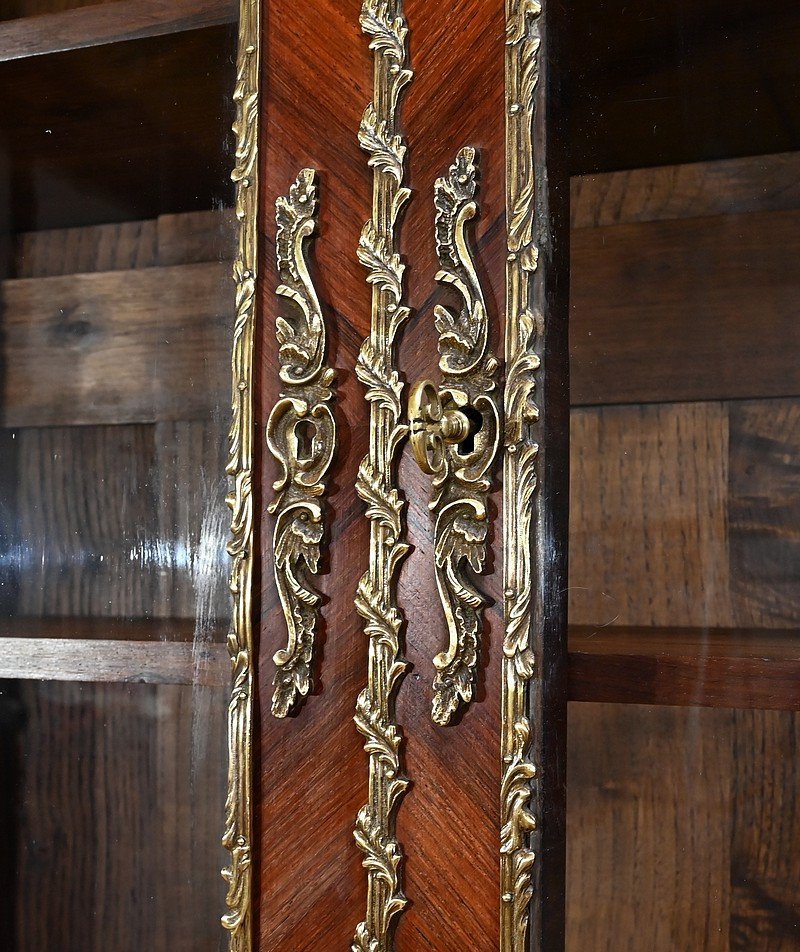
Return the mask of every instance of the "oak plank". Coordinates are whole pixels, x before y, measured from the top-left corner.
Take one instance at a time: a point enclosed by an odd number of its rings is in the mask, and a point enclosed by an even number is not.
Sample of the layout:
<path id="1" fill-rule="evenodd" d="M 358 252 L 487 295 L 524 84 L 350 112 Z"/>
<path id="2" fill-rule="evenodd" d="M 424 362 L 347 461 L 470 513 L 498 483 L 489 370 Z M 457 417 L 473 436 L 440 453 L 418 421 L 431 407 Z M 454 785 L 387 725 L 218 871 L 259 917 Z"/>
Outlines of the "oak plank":
<path id="1" fill-rule="evenodd" d="M 161 266 L 216 261 L 232 261 L 236 251 L 236 232 L 237 224 L 234 211 L 230 209 L 161 215 L 157 220 L 157 252 L 158 262 Z"/>
<path id="2" fill-rule="evenodd" d="M 14 238 L 14 278 L 35 278 L 68 275 L 73 273 L 137 269 L 155 266 L 158 262 L 158 224 L 156 220 L 145 220 L 74 228 L 52 229 L 21 233 Z"/>
<path id="3" fill-rule="evenodd" d="M 28 680 L 168 684 L 226 685 L 229 675 L 229 664 L 225 646 L 220 644 L 199 646 L 187 642 L 137 641 L 79 638 L 3 637 L 0 641 L 0 678 Z"/>
<path id="4" fill-rule="evenodd" d="M 232 298 L 228 266 L 224 262 L 7 281 L 1 286 L 6 307 L 4 321 L 6 373 L 3 381 L 2 426 L 49 426 L 63 424 L 112 424 L 206 417 L 210 406 L 227 404 L 229 351 L 232 329 Z"/>
<path id="5" fill-rule="evenodd" d="M 800 401 L 786 400 L 734 402 L 730 409 L 729 527 L 732 600 L 738 624 L 771 627 L 800 626 Z"/>
<path id="6" fill-rule="evenodd" d="M 638 223 L 572 232 L 571 334 L 571 401 L 573 405 L 746 398 L 800 395 L 800 324 L 796 318 L 800 305 L 800 281 L 796 264 L 800 255 L 800 210 Z"/>
<path id="7" fill-rule="evenodd" d="M 34 949 L 50 948 L 56 935 L 58 948 L 94 952 L 110 949 L 167 948 L 180 952 L 217 952 L 224 940 L 219 920 L 225 904 L 219 885 L 219 819 L 225 802 L 224 693 L 220 688 L 201 688 L 217 701 L 206 709 L 195 706 L 196 688 L 187 685 L 93 684 L 24 681 L 19 686 L 25 717 L 15 745 L 20 754 L 11 766 L 16 802 L 16 854 L 14 861 L 17 932 Z M 197 716 L 203 716 L 201 732 L 197 730 Z"/>
<path id="8" fill-rule="evenodd" d="M 220 638 L 218 627 L 229 618 L 230 601 L 226 586 L 228 563 L 225 547 L 230 513 L 224 503 L 227 487 L 224 465 L 227 425 L 224 409 L 206 422 L 170 422 L 154 425 L 25 428 L 14 433 L 17 451 L 14 476 L 18 501 L 4 531 L 9 539 L 8 586 L 15 591 L 17 609 L 22 615 L 94 618 L 101 637 L 104 625 L 123 629 L 116 637 L 126 637 L 124 618 L 192 619 L 190 636 L 202 640 Z M 162 631 L 182 637 L 169 620 Z"/>
<path id="9" fill-rule="evenodd" d="M 733 824 L 731 867 L 731 952 L 793 952 L 800 944 L 800 760 L 800 713 L 782 714 L 765 711 L 736 711 L 735 718 Z"/>
<path id="10" fill-rule="evenodd" d="M 601 704 L 569 707 L 567 934 L 567 952 L 675 952 L 679 949 L 727 952 L 730 915 L 730 850 L 732 821 L 733 715 L 731 711 Z"/>
<path id="11" fill-rule="evenodd" d="M 793 209 L 800 207 L 800 152 L 776 154 L 644 168 L 576 176 L 571 178 L 571 228 L 595 227 L 660 220 Z"/>
<path id="12" fill-rule="evenodd" d="M 569 672 L 570 700 L 617 703 L 795 711 L 800 709 L 800 630 L 764 630 L 639 627 L 613 627 L 570 626 Z"/>
<path id="13" fill-rule="evenodd" d="M 103 2 L 40 14 L 34 17 L 26 16 L 0 22 L 0 62 L 150 37 L 236 22 L 238 8 L 234 0 L 116 0 L 116 2 Z"/>
<path id="14" fill-rule="evenodd" d="M 573 624 L 684 627 L 732 627 L 737 624 L 731 609 L 727 527 L 728 408 L 720 403 L 579 408 L 571 413 L 570 619 Z"/>

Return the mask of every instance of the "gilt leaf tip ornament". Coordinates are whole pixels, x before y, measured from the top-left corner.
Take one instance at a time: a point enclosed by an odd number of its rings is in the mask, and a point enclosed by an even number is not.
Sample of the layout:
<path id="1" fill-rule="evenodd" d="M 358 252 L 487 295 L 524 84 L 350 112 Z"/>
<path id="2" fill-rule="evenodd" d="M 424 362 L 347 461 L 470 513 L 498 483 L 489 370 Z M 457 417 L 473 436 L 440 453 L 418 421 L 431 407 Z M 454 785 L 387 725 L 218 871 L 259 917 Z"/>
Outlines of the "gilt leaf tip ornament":
<path id="1" fill-rule="evenodd" d="M 394 692 L 406 666 L 401 656 L 402 615 L 397 605 L 395 586 L 399 563 L 409 548 L 404 539 L 403 503 L 396 486 L 397 453 L 408 427 L 400 420 L 402 385 L 396 366 L 395 345 L 397 332 L 410 313 L 403 303 L 404 265 L 396 249 L 398 216 L 410 193 L 403 185 L 406 147 L 398 121 L 399 95 L 413 76 L 407 62 L 407 28 L 401 0 L 364 0 L 360 22 L 375 58 L 373 99 L 364 112 L 358 139 L 373 173 L 373 214 L 363 229 L 357 254 L 372 289 L 371 333 L 360 350 L 356 374 L 365 387 L 370 409 L 370 449 L 359 470 L 356 489 L 366 505 L 370 528 L 369 568 L 360 583 L 355 602 L 368 638 L 367 684 L 357 699 L 355 725 L 364 738 L 369 767 L 368 801 L 358 813 L 354 834 L 368 879 L 366 917 L 355 929 L 352 952 L 389 952 L 395 919 L 407 904 L 401 888 L 402 853 L 395 834 L 395 810 L 408 782 L 402 775 L 400 760 L 401 735 L 394 714 Z"/>
<path id="2" fill-rule="evenodd" d="M 541 366 L 541 318 L 537 316 L 533 278 L 538 264 L 534 121 L 539 71 L 541 0 L 506 0 L 506 205 L 507 237 L 505 358 L 506 362 L 504 481 L 503 485 L 505 628 L 503 648 L 501 756 L 501 952 L 524 952 L 528 949 L 530 909 L 534 893 L 533 871 L 536 858 L 529 839 L 537 824 L 530 803 L 537 772 L 531 757 L 531 734 L 529 684 L 536 672 L 535 658 L 529 642 L 533 616 L 533 520 L 539 451 L 535 433 L 540 414 L 535 402 L 536 375 Z"/>

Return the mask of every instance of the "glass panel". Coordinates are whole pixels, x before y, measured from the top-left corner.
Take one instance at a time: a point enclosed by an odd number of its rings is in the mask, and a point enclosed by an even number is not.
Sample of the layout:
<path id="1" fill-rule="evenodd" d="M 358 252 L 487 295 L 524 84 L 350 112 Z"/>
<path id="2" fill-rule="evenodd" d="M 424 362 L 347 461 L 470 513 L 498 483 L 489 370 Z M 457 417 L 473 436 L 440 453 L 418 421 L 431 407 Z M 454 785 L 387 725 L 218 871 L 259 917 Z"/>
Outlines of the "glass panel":
<path id="1" fill-rule="evenodd" d="M 4 777 L 0 816 L 3 891 L 0 901 L 0 933 L 3 949 L 53 949 L 62 952 L 108 949 L 130 952 L 142 949 L 217 952 L 226 946 L 219 923 L 223 853 L 219 835 L 225 780 L 225 692 L 222 687 L 198 689 L 188 685 L 139 685 L 27 681 L 4 682 L 0 696 L 0 747 L 3 753 Z"/>
<path id="2" fill-rule="evenodd" d="M 800 7 L 780 0 L 760 6 L 758 16 L 708 0 L 693 4 L 608 4 L 591 21 L 577 8 L 572 22 L 575 108 L 572 229 L 570 654 L 572 707 L 570 737 L 569 952 L 706 950 L 712 952 L 786 952 L 800 948 L 800 441 L 800 124 Z"/>
<path id="3" fill-rule="evenodd" d="M 5 771 L 0 791 L 0 944 L 4 950 L 162 949 L 213 952 L 227 945 L 220 923 L 226 890 L 220 877 L 226 765 L 225 736 L 229 667 L 224 641 L 229 614 L 227 541 L 231 516 L 225 504 L 234 290 L 230 274 L 235 245 L 231 181 L 234 68 L 237 27 L 230 3 L 210 17 L 208 3 L 171 5 L 77 0 L 16 0 L 0 14 L 0 227 L 0 679 L 0 744 Z"/>

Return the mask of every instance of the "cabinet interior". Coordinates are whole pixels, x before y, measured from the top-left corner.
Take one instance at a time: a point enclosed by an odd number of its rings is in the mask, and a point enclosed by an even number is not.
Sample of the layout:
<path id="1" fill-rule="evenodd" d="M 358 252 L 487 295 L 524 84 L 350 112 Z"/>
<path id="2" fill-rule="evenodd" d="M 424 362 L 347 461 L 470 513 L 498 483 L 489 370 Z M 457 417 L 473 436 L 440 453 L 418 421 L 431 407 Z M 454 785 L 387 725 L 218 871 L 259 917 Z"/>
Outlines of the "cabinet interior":
<path id="1" fill-rule="evenodd" d="M 800 902 L 800 816 L 797 811 L 800 583 L 798 261 L 800 249 L 800 16 L 795 2 L 628 4 L 570 4 L 570 65 L 565 101 L 570 109 L 572 190 L 570 653 L 570 735 L 570 950 L 620 949 L 619 936 L 637 935 L 631 949 L 790 949 Z M 4 208 L 0 446 L 2 489 L 0 635 L 6 640 L 1 743 L 18 751 L 18 783 L 1 796 L 5 846 L 24 858 L 22 880 L 4 891 L 8 931 L 79 929 L 79 912 L 97 904 L 101 879 L 119 918 L 96 928 L 106 947 L 139 913 L 153 883 L 129 884 L 130 868 L 103 866 L 101 854 L 158 847 L 182 868 L 218 836 L 220 809 L 196 803 L 188 747 L 209 732 L 203 763 L 217 766 L 217 796 L 223 789 L 222 715 L 225 678 L 225 511 L 208 502 L 222 493 L 227 425 L 231 248 L 230 128 L 236 9 L 228 0 L 183 0 L 171 7 L 155 0 L 13 0 L 0 15 Z M 175 843 L 175 817 L 158 815 L 146 830 L 128 822 L 147 803 L 196 808 L 197 843 Z M 23 877 L 42 863 L 72 887 L 31 910 Z M 95 813 L 52 815 L 46 809 L 55 782 L 64 803 L 79 804 L 90 785 L 97 803 L 111 803 L 98 833 Z M 92 826 L 96 854 L 83 870 L 68 869 L 56 833 L 85 838 Z M 216 880 L 191 890 L 175 876 L 158 893 L 188 909 L 219 893 Z M 142 934 L 137 943 L 198 950 L 200 933 Z M 219 725 L 186 728 L 191 703 L 202 703 Z M 115 800 L 119 774 L 137 775 L 128 806 Z M 145 547 L 164 537 L 171 543 L 156 560 Z M 216 565 L 200 565 L 205 545 L 221 552 Z M 198 594 L 199 570 L 220 582 Z M 91 778 L 79 770 L 79 757 L 94 763 Z M 147 928 L 169 928 L 157 915 Z"/>
<path id="2" fill-rule="evenodd" d="M 0 472 L 0 746 L 6 766 L 0 794 L 0 854 L 12 860 L 1 864 L 0 942 L 5 950 L 58 947 L 63 950 L 155 948 L 214 952 L 225 947 L 221 833 L 227 775 L 226 727 L 229 669 L 225 638 L 230 611 L 225 550 L 231 517 L 225 503 L 233 312 L 232 107 L 237 11 L 235 4 L 120 0 L 104 3 L 22 0 L 4 5 L 0 33 L 0 82 L 6 93 L 0 127 L 2 182 Z"/>

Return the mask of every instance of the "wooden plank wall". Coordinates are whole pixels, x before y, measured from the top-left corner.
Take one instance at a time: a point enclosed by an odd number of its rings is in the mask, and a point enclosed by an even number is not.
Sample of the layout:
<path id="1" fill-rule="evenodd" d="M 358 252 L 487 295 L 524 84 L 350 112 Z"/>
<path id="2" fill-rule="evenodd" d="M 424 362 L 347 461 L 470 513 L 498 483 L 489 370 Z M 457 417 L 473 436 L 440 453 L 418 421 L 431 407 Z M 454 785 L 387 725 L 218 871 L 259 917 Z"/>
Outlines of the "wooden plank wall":
<path id="1" fill-rule="evenodd" d="M 227 511 L 224 506 L 229 392 L 228 373 L 232 301 L 228 263 L 219 262 L 228 253 L 229 219 L 217 213 L 196 213 L 140 222 L 22 234 L 16 248 L 16 277 L 5 287 L 36 286 L 48 311 L 59 312 L 65 296 L 97 280 L 110 290 L 101 314 L 123 313 L 126 322 L 85 335 L 76 357 L 72 340 L 60 344 L 45 332 L 45 346 L 30 348 L 30 355 L 47 353 L 52 364 L 42 387 L 30 387 L 30 367 L 19 349 L 6 352 L 22 391 L 39 394 L 36 410 L 26 414 L 17 400 L 15 416 L 37 424 L 16 429 L 8 440 L 4 472 L 13 453 L 16 503 L 2 515 L 9 546 L 17 547 L 16 609 L 20 614 L 167 617 L 198 617 L 198 633 L 209 636 L 216 619 L 228 613 L 224 546 L 227 536 Z M 154 326 L 149 342 L 139 341 L 140 362 L 152 368 L 171 341 L 180 357 L 172 375 L 162 365 L 149 373 L 166 385 L 157 403 L 142 404 L 134 374 L 121 386 L 123 361 L 118 353 L 107 369 L 116 389 L 111 395 L 100 377 L 86 376 L 79 392 L 73 390 L 75 366 L 91 352 L 116 347 L 108 338 L 136 338 L 143 319 Z M 133 311 L 126 295 L 136 282 L 153 291 L 156 277 L 186 270 L 206 276 L 199 286 L 210 294 L 210 310 L 165 281 L 160 295 L 149 294 L 150 312 Z M 198 372 L 188 373 L 184 329 L 201 326 Z M 75 296 L 78 324 L 88 308 L 86 294 Z M 47 327 L 40 307 L 28 322 Z M 213 348 L 201 343 L 214 338 Z"/>
<path id="2" fill-rule="evenodd" d="M 77 342 L 45 340 L 52 362 L 44 386 L 50 417 L 32 413 L 28 425 L 0 431 L 4 496 L 0 531 L 6 563 L 17 566 L 12 577 L 2 576 L 5 616 L 65 616 L 59 626 L 77 638 L 115 637 L 98 619 L 137 618 L 139 637 L 170 638 L 171 619 L 183 618 L 178 637 L 194 634 L 193 659 L 205 657 L 204 641 L 222 640 L 229 609 L 224 548 L 230 518 L 224 504 L 228 416 L 229 333 L 233 304 L 223 217 L 218 213 L 199 213 L 139 222 L 20 235 L 15 250 L 14 294 L 31 288 L 39 296 L 29 315 L 32 323 L 57 311 L 75 290 L 104 286 L 103 315 L 122 314 L 124 321 Z M 225 685 L 196 675 L 192 684 L 21 682 L 13 689 L 25 715 L 15 728 L 14 805 L 17 815 L 11 843 L 17 855 L 13 923 L 4 908 L 0 934 L 17 933 L 3 948 L 51 948 L 80 952 L 112 948 L 125 952 L 146 948 L 214 952 L 226 946 L 220 923 L 224 893 L 218 871 L 225 859 L 219 843 L 225 792 Z M 196 396 L 180 380 L 154 412 L 133 398 L 109 402 L 99 380 L 70 395 L 80 348 L 104 347 L 112 336 L 133 338 L 155 314 L 157 329 L 141 359 L 150 363 L 171 336 L 195 325 L 219 338 L 215 348 L 202 349 Z M 171 284 L 167 277 L 202 270 L 212 308 L 184 295 L 187 283 Z M 164 294 L 147 315 L 127 295 L 138 283 L 153 289 L 161 276 Z M 80 322 L 92 295 L 74 294 L 73 317 Z M 225 377 L 225 391 L 200 384 Z M 93 405 L 101 410 L 95 421 L 83 410 Z M 13 618 L 3 627 L 13 633 Z"/>
<path id="3" fill-rule="evenodd" d="M 57 682 L 24 682 L 20 687 L 26 723 L 18 739 L 18 791 L 16 928 L 19 944 L 5 949 L 58 949 L 67 952 L 135 952 L 146 949 L 182 952 L 217 952 L 225 946 L 219 919 L 221 900 L 219 873 L 224 857 L 219 841 L 225 778 L 225 689 L 168 685 L 77 684 Z"/>
<path id="4" fill-rule="evenodd" d="M 700 952 L 786 952 L 800 948 L 800 713 L 573 704 L 569 713 L 569 952 Z M 800 620 L 800 399 L 790 398 L 586 406 L 572 410 L 570 621 L 590 625 L 746 626 L 799 629 Z M 775 208 L 798 203 L 797 180 L 783 189 L 788 161 L 723 163 L 728 169 L 643 170 L 581 182 L 577 187 L 578 267 L 583 249 L 601 236 L 611 256 L 621 247 L 646 258 L 651 249 L 616 243 L 614 228 L 630 229 L 629 218 L 653 216 L 719 215 L 729 209 L 760 215 L 759 196 Z M 778 386 L 786 359 L 798 364 L 797 342 L 779 333 L 759 333 L 759 313 L 754 309 L 748 332 L 762 359 L 775 361 Z M 684 364 L 672 360 L 673 394 L 681 391 Z M 797 267 L 784 261 L 782 280 L 799 284 Z M 749 383 L 747 362 L 740 369 L 744 391 Z M 645 362 L 636 373 L 642 381 L 650 368 Z M 593 275 L 576 273 L 576 282 L 589 282 Z M 665 354 L 676 342 L 664 341 Z M 637 275 L 636 260 L 627 275 Z"/>

